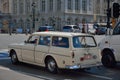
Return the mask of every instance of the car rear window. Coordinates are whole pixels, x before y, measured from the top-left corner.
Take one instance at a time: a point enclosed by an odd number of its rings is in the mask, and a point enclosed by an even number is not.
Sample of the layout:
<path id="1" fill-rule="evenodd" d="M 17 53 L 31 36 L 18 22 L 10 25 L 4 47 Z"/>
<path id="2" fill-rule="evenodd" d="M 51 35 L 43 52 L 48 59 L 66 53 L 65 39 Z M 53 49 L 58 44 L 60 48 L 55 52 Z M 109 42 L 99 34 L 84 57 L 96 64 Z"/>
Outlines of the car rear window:
<path id="1" fill-rule="evenodd" d="M 76 48 L 81 48 L 92 47 L 96 47 L 97 45 L 93 37 L 91 36 L 74 36 L 73 39 L 73 47 Z"/>
<path id="2" fill-rule="evenodd" d="M 77 26 L 73 26 L 74 29 L 79 29 L 79 27 Z"/>
<path id="3" fill-rule="evenodd" d="M 69 26 L 64 26 L 63 29 L 71 29 L 73 27 Z"/>
<path id="4" fill-rule="evenodd" d="M 48 29 L 45 27 L 41 27 L 40 26 L 39 31 L 46 31 Z"/>

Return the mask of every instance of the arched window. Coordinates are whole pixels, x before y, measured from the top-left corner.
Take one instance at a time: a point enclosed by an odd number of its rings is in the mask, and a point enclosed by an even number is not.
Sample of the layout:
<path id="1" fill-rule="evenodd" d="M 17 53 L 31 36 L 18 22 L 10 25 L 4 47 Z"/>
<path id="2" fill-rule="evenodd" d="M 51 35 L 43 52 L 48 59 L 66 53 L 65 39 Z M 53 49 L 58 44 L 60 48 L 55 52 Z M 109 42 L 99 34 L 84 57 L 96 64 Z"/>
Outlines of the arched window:
<path id="1" fill-rule="evenodd" d="M 72 24 L 72 18 L 68 18 L 67 20 L 67 24 L 70 25 Z"/>
<path id="2" fill-rule="evenodd" d="M 46 25 L 46 22 L 44 18 L 41 19 L 41 24 L 42 26 Z"/>

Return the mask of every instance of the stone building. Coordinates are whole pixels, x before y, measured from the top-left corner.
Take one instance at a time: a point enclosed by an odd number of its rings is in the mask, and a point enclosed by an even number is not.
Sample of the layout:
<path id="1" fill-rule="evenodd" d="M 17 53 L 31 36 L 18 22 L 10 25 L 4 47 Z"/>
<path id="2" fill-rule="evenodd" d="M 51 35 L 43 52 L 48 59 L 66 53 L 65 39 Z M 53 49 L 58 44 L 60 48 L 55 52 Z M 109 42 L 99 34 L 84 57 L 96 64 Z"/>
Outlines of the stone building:
<path id="1" fill-rule="evenodd" d="M 3 13 L 10 13 L 10 16 L 12 16 L 10 23 L 12 24 L 12 28 L 22 28 L 24 32 L 26 28 L 27 29 L 33 30 L 31 29 L 35 28 L 33 29 L 37 30 L 39 26 L 46 25 L 52 25 L 54 26 L 56 30 L 61 30 L 61 29 L 63 25 L 74 24 L 78 24 L 82 22 L 83 20 L 88 23 L 99 22 L 106 22 L 106 14 L 107 4 L 107 0 L 0 0 L 1 1 L 0 5 L 1 3 L 2 9 L 1 7 Z M 35 21 L 35 26 L 33 26 L 33 24 Z"/>

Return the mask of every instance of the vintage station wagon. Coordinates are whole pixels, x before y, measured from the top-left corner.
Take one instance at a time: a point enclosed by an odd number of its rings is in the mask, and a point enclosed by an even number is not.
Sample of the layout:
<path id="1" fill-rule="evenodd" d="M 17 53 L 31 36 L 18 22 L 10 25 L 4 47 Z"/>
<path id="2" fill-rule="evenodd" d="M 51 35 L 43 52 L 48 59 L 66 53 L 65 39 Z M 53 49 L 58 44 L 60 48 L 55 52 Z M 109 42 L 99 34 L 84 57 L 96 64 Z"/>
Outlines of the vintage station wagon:
<path id="1" fill-rule="evenodd" d="M 17 64 L 19 62 L 23 62 L 32 64 L 42 66 L 47 68 L 48 70 L 49 71 L 53 73 L 57 73 L 59 69 L 72 69 L 89 68 L 95 66 L 100 66 L 101 64 L 100 51 L 93 36 L 91 35 L 79 33 L 60 32 L 59 32 L 36 32 L 32 34 L 31 34 L 27 41 L 23 42 L 25 43 L 17 44 L 12 44 L 8 46 L 10 50 L 9 52 L 11 59 L 11 60 L 13 64 Z"/>

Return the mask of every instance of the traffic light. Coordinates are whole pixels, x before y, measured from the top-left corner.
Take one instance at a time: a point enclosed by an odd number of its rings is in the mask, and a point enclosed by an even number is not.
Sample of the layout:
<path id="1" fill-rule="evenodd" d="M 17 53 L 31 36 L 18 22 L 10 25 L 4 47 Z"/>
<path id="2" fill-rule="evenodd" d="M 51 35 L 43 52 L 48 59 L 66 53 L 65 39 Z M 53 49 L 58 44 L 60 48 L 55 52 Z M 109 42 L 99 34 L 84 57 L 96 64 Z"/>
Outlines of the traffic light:
<path id="1" fill-rule="evenodd" d="M 117 18 L 119 17 L 120 13 L 120 7 L 119 3 L 113 3 L 112 16 L 112 17 Z"/>

